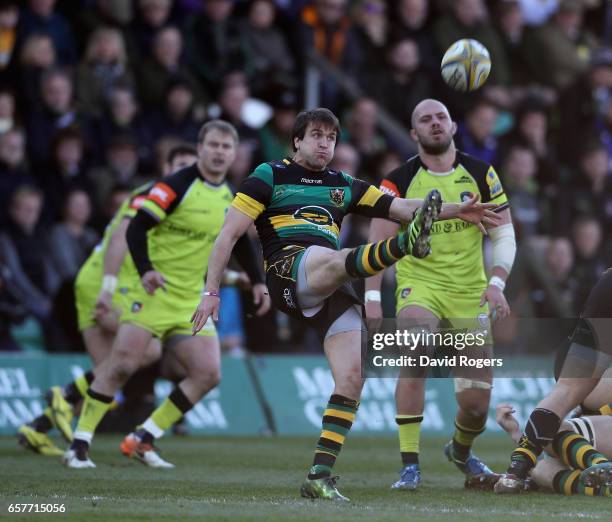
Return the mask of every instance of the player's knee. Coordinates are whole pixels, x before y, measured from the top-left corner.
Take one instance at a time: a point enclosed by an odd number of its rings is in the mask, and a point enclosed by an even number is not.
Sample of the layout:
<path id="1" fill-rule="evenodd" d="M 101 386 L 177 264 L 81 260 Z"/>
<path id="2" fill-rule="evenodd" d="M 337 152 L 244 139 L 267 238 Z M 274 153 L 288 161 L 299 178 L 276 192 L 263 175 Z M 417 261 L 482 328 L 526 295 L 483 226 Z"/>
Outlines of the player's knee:
<path id="1" fill-rule="evenodd" d="M 191 378 L 195 380 L 203 391 L 207 391 L 214 388 L 220 384 L 221 378 L 221 372 L 220 368 L 201 368 L 195 372 L 191 372 Z"/>
<path id="2" fill-rule="evenodd" d="M 112 366 L 109 370 L 109 376 L 112 381 L 117 384 L 121 386 L 127 382 L 129 378 L 133 375 L 138 368 L 138 364 L 132 361 L 128 360 L 124 360 L 117 363 Z"/>
<path id="3" fill-rule="evenodd" d="M 472 393 L 468 395 L 465 393 L 457 395 L 457 402 L 463 412 L 467 415 L 474 418 L 485 416 L 488 414 L 489 400 L 490 393 L 482 392 L 480 393 Z"/>
<path id="4" fill-rule="evenodd" d="M 344 372 L 341 378 L 335 383 L 336 389 L 340 394 L 353 398 L 359 397 L 364 383 L 361 373 L 361 366 L 357 366 L 351 368 Z"/>

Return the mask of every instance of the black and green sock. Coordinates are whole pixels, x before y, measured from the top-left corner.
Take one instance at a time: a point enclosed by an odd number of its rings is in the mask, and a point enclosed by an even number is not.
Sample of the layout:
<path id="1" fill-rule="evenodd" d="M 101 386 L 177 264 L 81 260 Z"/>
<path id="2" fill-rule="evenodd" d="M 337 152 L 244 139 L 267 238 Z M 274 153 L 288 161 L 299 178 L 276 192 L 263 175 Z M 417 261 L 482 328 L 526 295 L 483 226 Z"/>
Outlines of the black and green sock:
<path id="1" fill-rule="evenodd" d="M 340 395 L 334 394 L 330 398 L 322 420 L 322 431 L 316 447 L 313 464 L 308 475 L 308 479 L 316 479 L 329 476 L 348 433 L 355 419 L 357 409 L 359 404 L 358 401 Z"/>
<path id="2" fill-rule="evenodd" d="M 574 469 L 578 469 L 583 470 L 593 465 L 608 462 L 608 459 L 589 443 L 588 439 L 570 430 L 560 432 L 556 435 L 553 441 L 553 449 L 566 465 Z"/>
<path id="3" fill-rule="evenodd" d="M 453 455 L 458 461 L 465 462 L 469 457 L 472 445 L 475 438 L 485 431 L 487 416 L 485 413 L 485 415 L 471 418 L 467 421 L 463 420 L 460 424 L 456 416 L 455 421 L 455 431 L 452 438 L 453 448 Z"/>
<path id="4" fill-rule="evenodd" d="M 383 240 L 376 243 L 371 243 L 357 247 L 350 251 L 347 256 L 345 262 L 345 267 L 347 272 L 351 277 L 358 278 L 366 278 L 382 271 L 391 266 L 406 255 L 404 247 L 406 241 L 405 236 L 410 230 L 400 232 L 400 233 L 394 237 Z"/>

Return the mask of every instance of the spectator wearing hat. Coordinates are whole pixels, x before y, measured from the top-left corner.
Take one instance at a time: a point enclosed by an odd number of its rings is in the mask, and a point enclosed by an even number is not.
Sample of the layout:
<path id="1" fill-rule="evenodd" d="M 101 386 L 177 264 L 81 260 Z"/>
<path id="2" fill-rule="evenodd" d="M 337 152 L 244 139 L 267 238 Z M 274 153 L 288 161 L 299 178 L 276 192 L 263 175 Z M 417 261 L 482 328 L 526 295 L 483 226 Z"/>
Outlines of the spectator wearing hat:
<path id="1" fill-rule="evenodd" d="M 274 110 L 272 117 L 259 132 L 259 141 L 261 144 L 261 158 L 281 158 L 293 155 L 293 150 L 290 137 L 298 108 L 297 97 L 295 93 L 288 89 L 278 91 L 273 91 L 274 95 L 271 97 L 270 102 Z"/>

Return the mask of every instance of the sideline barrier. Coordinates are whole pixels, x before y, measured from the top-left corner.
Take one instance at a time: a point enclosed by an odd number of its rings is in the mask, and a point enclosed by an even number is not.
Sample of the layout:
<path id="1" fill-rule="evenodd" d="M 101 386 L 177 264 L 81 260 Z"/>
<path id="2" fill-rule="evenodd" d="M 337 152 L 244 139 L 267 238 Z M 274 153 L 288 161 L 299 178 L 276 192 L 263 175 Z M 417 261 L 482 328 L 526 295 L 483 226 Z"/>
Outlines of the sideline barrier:
<path id="1" fill-rule="evenodd" d="M 319 433 L 322 414 L 333 388 L 331 374 L 324 356 L 261 355 L 242 360 L 224 357 L 222 363 L 222 381 L 220 387 L 214 390 L 186 416 L 190 432 L 195 434 L 259 435 L 274 432 L 283 435 L 315 435 Z M 90 367 L 89 357 L 82 355 L 17 354 L 0 356 L 0 435 L 13 435 L 19 425 L 40 414 L 45 406 L 43 394 L 50 385 L 64 385 Z M 517 419 L 522 424 L 540 399 L 549 391 L 554 382 L 550 375 L 550 362 L 545 359 L 534 358 L 529 360 L 530 372 L 522 377 L 495 379 L 491 404 L 510 402 L 515 406 Z M 366 435 L 392 435 L 396 434 L 394 394 L 395 384 L 394 379 L 369 379 L 365 385 L 357 418 L 352 433 Z M 429 379 L 427 386 L 424 417 L 422 428 L 423 434 L 450 435 L 453 430 L 453 421 L 456 409 L 453 382 L 448 379 Z M 160 379 L 155 388 L 158 401 L 170 393 L 172 384 Z M 492 407 L 487 424 L 487 434 L 502 433 L 495 421 Z"/>
<path id="2" fill-rule="evenodd" d="M 42 354 L 22 355 L 14 355 L 0 356 L 0 435 L 11 435 L 15 433 L 18 426 L 41 413 L 45 406 L 44 395 L 47 388 L 53 385 L 63 385 L 90 368 L 91 364 L 89 357 L 82 355 L 50 355 Z M 264 415 L 250 376 L 244 361 L 224 357 L 222 371 L 223 377 L 221 385 L 210 393 L 191 410 L 186 417 L 190 432 L 194 434 L 213 434 L 256 435 L 268 432 L 268 423 Z M 158 400 L 165 398 L 170 392 L 173 386 L 169 381 L 160 380 L 156 383 L 155 390 Z"/>

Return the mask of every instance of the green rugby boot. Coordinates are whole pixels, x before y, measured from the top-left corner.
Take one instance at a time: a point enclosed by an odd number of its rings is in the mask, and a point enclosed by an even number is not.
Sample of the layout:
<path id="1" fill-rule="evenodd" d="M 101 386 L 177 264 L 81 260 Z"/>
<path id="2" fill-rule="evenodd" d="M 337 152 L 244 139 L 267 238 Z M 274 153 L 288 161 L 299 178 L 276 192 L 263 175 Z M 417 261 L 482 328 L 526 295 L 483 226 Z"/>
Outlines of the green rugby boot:
<path id="1" fill-rule="evenodd" d="M 430 235 L 433 224 L 437 218 L 441 211 L 442 203 L 442 196 L 438 190 L 434 189 L 427 194 L 424 200 L 422 207 L 415 212 L 414 218 L 409 225 L 405 235 L 406 240 L 404 248 L 406 253 L 417 258 L 424 258 L 431 253 L 430 241 L 431 237 Z"/>
<path id="2" fill-rule="evenodd" d="M 46 433 L 38 432 L 28 424 L 25 424 L 19 427 L 17 437 L 20 445 L 36 453 L 46 456 L 59 456 L 63 454 L 63 452 L 60 448 L 56 446 Z"/>
<path id="3" fill-rule="evenodd" d="M 307 479 L 302 485 L 300 491 L 301 496 L 305 498 L 315 499 L 318 498 L 335 501 L 348 502 L 351 500 L 343 495 L 337 490 L 336 483 L 339 478 L 338 476 L 330 477 L 332 476 L 315 479 Z"/>

